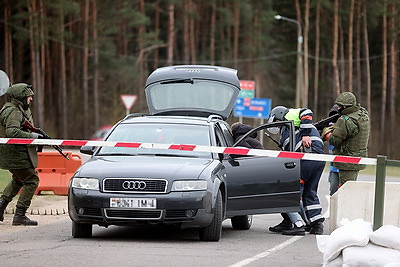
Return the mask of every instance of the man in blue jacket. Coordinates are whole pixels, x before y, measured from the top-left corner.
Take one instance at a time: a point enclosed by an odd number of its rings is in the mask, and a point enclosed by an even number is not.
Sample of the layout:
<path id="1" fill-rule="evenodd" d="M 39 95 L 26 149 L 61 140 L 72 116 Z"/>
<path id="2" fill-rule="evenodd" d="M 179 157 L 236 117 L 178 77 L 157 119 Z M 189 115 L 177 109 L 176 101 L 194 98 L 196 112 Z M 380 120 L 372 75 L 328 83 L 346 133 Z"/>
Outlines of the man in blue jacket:
<path id="1" fill-rule="evenodd" d="M 305 220 L 309 224 L 307 227 L 295 225 L 293 228 L 293 219 L 290 221 L 287 220 L 287 216 L 284 216 L 284 221 L 277 225 L 268 229 L 273 232 L 281 232 L 285 235 L 304 235 L 305 230 L 317 235 L 323 234 L 323 223 L 324 219 L 321 213 L 322 210 L 317 193 L 319 181 L 326 163 L 322 161 L 301 160 L 301 175 L 300 179 L 301 187 L 301 197 L 306 216 Z M 324 154 L 324 147 L 323 142 L 318 131 L 312 123 L 313 115 L 311 110 L 307 108 L 290 109 L 283 106 L 276 106 L 271 112 L 269 122 L 290 120 L 294 122 L 295 130 L 295 151 L 300 152 Z M 287 127 L 281 127 L 280 132 L 280 141 L 282 149 L 288 151 L 289 149 L 289 132 Z M 289 213 L 290 217 L 294 215 Z"/>

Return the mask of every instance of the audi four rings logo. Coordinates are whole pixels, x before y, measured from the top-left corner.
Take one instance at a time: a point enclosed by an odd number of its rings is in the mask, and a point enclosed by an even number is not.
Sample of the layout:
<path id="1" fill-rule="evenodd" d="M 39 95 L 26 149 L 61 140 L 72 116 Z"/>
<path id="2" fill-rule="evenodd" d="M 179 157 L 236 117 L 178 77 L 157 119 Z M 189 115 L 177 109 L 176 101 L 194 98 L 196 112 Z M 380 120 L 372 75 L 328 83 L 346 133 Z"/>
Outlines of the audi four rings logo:
<path id="1" fill-rule="evenodd" d="M 146 183 L 143 181 L 124 181 L 122 184 L 123 189 L 128 190 L 144 190 L 146 187 Z"/>

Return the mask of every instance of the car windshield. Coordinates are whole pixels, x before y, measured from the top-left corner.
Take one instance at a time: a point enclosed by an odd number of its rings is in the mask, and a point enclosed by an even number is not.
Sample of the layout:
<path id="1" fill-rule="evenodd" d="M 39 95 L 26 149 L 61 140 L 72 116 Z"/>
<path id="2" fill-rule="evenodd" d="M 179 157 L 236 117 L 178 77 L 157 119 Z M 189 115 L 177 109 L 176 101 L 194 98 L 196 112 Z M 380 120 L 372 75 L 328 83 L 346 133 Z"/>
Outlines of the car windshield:
<path id="1" fill-rule="evenodd" d="M 208 128 L 209 127 L 200 125 L 176 124 L 159 124 L 138 123 L 134 124 L 122 124 L 118 125 L 107 139 L 106 141 L 131 142 L 142 143 L 172 144 L 195 145 L 199 145 L 210 146 L 210 140 Z M 139 148 L 117 147 L 103 147 L 98 151 L 97 155 L 130 155 L 134 156 L 137 155 L 170 156 L 177 156 L 210 158 L 212 153 L 204 152 L 187 151 L 179 150 L 159 149 Z"/>

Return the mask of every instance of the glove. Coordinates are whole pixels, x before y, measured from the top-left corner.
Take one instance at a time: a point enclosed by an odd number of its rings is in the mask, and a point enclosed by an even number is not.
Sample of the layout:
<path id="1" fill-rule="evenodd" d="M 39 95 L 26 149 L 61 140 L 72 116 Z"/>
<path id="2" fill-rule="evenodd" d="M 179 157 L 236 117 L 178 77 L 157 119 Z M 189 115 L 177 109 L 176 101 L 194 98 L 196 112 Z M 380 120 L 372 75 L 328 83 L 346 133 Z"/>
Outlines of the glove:
<path id="1" fill-rule="evenodd" d="M 329 140 L 329 138 L 332 133 L 334 129 L 334 128 L 333 124 L 332 126 L 326 127 L 323 129 L 321 136 L 323 141 L 325 141 Z"/>
<path id="2" fill-rule="evenodd" d="M 33 132 L 34 133 L 30 133 L 32 134 L 32 138 L 35 139 L 42 139 L 45 137 L 41 134 L 37 133 Z"/>

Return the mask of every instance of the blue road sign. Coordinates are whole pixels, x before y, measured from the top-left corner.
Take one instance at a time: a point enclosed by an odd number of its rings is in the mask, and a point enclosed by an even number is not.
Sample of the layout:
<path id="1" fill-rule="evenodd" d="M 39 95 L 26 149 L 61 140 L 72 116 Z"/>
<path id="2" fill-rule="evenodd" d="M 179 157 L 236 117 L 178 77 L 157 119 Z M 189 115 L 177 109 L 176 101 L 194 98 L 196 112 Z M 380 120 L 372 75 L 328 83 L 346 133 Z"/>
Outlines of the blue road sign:
<path id="1" fill-rule="evenodd" d="M 234 116 L 238 117 L 261 118 L 268 118 L 271 108 L 271 99 L 255 98 L 237 98 L 234 109 Z"/>

